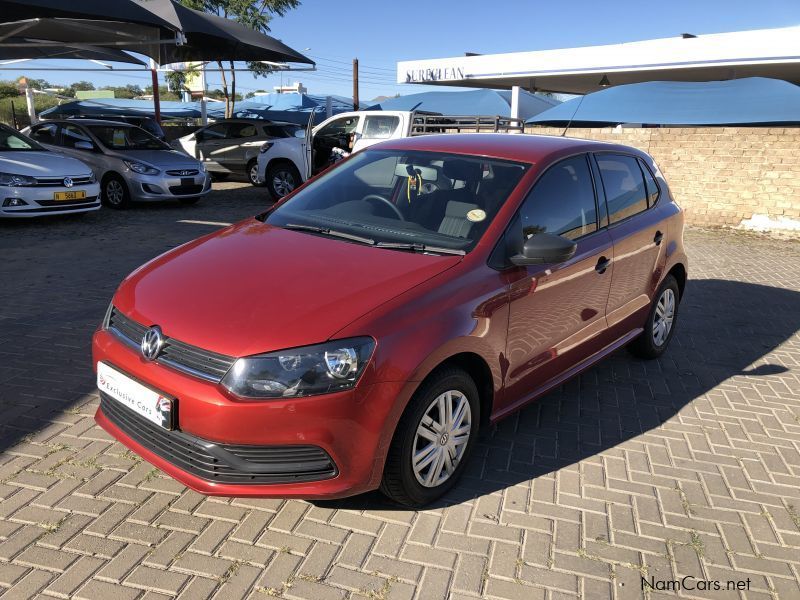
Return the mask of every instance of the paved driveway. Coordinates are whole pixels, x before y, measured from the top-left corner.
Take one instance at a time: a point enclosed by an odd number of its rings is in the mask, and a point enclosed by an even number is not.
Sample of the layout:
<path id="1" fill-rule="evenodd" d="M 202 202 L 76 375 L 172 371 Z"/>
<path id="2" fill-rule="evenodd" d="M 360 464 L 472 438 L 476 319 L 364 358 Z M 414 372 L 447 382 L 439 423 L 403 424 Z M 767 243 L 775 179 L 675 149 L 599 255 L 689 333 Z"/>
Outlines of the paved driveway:
<path id="1" fill-rule="evenodd" d="M 698 580 L 720 581 L 723 591 L 681 591 L 681 597 L 800 599 L 800 244 L 765 240 L 734 233 L 687 232 L 692 275 L 672 349 L 658 362 L 640 362 L 621 352 L 505 422 L 479 446 L 462 483 L 441 504 L 417 513 L 386 504 L 376 493 L 337 502 L 211 499 L 187 490 L 111 440 L 92 420 L 98 402 L 90 366 L 89 339 L 120 279 L 145 260 L 226 223 L 254 214 L 264 206 L 264 192 L 229 182 L 196 207 L 159 206 L 33 223 L 0 223 L 0 592 L 7 598 L 268 598 L 503 598 L 538 599 L 662 597 L 662 592 L 642 592 L 642 576 L 657 588 L 688 575 L 684 583 L 698 588 Z M 725 591 L 728 579 L 749 586 L 749 591 Z"/>

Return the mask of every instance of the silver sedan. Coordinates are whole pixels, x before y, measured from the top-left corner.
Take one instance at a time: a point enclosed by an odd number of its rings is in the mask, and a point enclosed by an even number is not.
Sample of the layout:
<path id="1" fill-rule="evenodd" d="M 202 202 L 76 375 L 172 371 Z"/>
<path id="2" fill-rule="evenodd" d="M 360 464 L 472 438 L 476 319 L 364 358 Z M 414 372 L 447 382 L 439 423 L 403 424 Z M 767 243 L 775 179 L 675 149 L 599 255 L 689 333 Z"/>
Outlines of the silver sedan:
<path id="1" fill-rule="evenodd" d="M 103 120 L 80 119 L 46 121 L 33 126 L 26 130 L 32 138 L 48 148 L 79 159 L 90 166 L 101 185 L 101 199 L 107 206 L 120 209 L 128 207 L 132 201 L 156 201 L 174 199 L 187 204 L 194 204 L 211 190 L 211 179 L 204 166 L 195 159 L 173 149 L 142 129 L 126 123 Z"/>

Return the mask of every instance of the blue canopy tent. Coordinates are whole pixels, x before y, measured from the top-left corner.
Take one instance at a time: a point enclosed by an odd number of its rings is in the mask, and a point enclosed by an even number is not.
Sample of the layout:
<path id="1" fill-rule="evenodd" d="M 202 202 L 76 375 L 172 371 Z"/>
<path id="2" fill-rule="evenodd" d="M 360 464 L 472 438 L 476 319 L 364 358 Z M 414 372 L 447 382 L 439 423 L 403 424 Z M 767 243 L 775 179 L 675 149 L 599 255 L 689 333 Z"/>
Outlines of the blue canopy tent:
<path id="1" fill-rule="evenodd" d="M 510 116 L 511 104 L 511 91 L 501 90 L 482 89 L 461 92 L 443 91 L 426 92 L 402 96 L 385 100 L 370 108 L 374 109 L 407 111 L 416 110 L 449 115 L 467 116 L 474 115 L 489 115 Z M 558 105 L 559 101 L 553 98 L 534 94 L 520 90 L 520 117 L 526 119 Z"/>
<path id="2" fill-rule="evenodd" d="M 235 118 L 260 118 L 278 121 L 286 121 L 304 125 L 308 123 L 309 116 L 313 113 L 315 123 L 321 122 L 327 116 L 327 96 L 322 96 L 290 93 L 292 94 L 268 94 L 235 103 Z M 94 99 L 68 102 L 42 112 L 41 117 L 45 119 L 72 116 L 95 117 L 120 115 L 141 115 L 153 117 L 155 112 L 152 100 L 98 98 Z M 200 102 L 161 101 L 161 117 L 177 119 L 192 119 L 201 117 Z M 331 96 L 332 115 L 350 111 L 354 108 L 351 100 L 338 96 Z M 225 112 L 225 104 L 221 102 L 207 102 L 207 116 L 213 119 L 223 119 Z"/>
<path id="3" fill-rule="evenodd" d="M 571 122 L 572 126 L 605 126 L 623 124 L 673 125 L 747 125 L 800 123 L 800 86 L 781 80 L 762 78 L 746 78 L 737 80 L 704 82 L 648 82 L 616 86 L 567 101 L 527 120 L 528 124 L 563 126 Z"/>

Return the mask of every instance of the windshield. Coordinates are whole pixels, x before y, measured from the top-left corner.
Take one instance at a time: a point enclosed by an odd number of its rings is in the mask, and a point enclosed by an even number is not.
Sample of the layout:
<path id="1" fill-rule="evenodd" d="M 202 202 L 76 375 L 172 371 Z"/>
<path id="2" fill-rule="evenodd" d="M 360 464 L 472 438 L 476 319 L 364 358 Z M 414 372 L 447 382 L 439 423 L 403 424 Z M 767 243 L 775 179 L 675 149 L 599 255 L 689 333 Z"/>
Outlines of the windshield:
<path id="1" fill-rule="evenodd" d="M 379 244 L 399 246 L 434 247 L 467 252 L 472 249 L 522 177 L 527 165 L 512 162 L 475 157 L 428 152 L 373 149 L 358 153 L 345 163 L 321 176 L 266 216 L 265 223 L 300 230 L 320 229 L 319 233 L 331 232 L 357 235 Z"/>
<path id="2" fill-rule="evenodd" d="M 0 126 L 0 151 L 29 151 L 31 150 L 40 151 L 45 149 L 33 140 L 14 130 L 6 126 Z"/>
<path id="3" fill-rule="evenodd" d="M 133 126 L 96 125 L 87 127 L 104 146 L 110 149 L 121 150 L 170 150 L 171 148 L 144 130 Z"/>

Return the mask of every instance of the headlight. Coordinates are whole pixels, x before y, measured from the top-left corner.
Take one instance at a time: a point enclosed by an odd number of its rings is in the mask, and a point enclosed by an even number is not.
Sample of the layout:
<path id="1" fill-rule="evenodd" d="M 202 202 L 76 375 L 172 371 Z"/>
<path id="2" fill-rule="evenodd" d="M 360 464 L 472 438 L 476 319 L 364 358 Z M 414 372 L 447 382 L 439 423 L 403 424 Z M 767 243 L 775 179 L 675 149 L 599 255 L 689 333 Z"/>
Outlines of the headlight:
<path id="1" fill-rule="evenodd" d="M 223 379 L 222 384 L 235 395 L 246 398 L 282 398 L 307 396 L 341 391 L 354 387 L 363 373 L 375 347 L 373 338 L 363 337 L 341 340 L 238 359 Z"/>
<path id="2" fill-rule="evenodd" d="M 268 151 L 273 145 L 273 142 L 265 142 L 260 148 L 260 153 L 264 153 Z"/>
<path id="3" fill-rule="evenodd" d="M 0 186 L 12 187 L 27 186 L 31 186 L 36 185 L 36 179 L 30 176 L 5 173 L 0 173 Z"/>
<path id="4" fill-rule="evenodd" d="M 198 169 L 200 173 L 206 173 L 207 170 L 204 164 L 200 163 L 198 163 Z"/>
<path id="5" fill-rule="evenodd" d="M 89 175 L 89 183 L 92 184 L 96 183 L 97 180 L 95 175 L 92 171 Z"/>
<path id="6" fill-rule="evenodd" d="M 124 164 L 130 169 L 135 172 L 140 174 L 151 175 L 157 175 L 161 172 L 159 170 L 151 166 L 144 163 L 133 161 L 123 160 Z"/>

